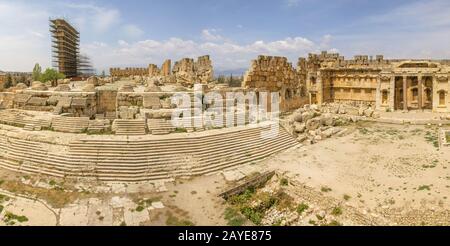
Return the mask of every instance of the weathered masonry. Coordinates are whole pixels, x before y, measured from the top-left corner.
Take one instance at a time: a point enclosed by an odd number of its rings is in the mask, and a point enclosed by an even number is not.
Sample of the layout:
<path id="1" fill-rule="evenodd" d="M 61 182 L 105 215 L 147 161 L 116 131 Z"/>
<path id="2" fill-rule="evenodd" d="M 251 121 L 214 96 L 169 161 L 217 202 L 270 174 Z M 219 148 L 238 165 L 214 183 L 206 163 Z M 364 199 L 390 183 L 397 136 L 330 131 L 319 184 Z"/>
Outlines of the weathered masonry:
<path id="1" fill-rule="evenodd" d="M 305 103 L 320 104 L 330 102 L 338 102 L 368 105 L 376 109 L 385 111 L 402 110 L 429 110 L 435 112 L 450 112 L 450 82 L 449 78 L 450 72 L 450 60 L 386 60 L 383 56 L 379 55 L 374 58 L 367 56 L 356 56 L 351 60 L 347 60 L 338 54 L 331 54 L 324 51 L 320 54 L 311 54 L 306 58 L 299 58 L 296 71 L 285 57 L 260 56 L 253 62 L 243 81 L 243 87 L 261 90 L 280 91 L 281 107 L 284 111 L 294 109 Z"/>

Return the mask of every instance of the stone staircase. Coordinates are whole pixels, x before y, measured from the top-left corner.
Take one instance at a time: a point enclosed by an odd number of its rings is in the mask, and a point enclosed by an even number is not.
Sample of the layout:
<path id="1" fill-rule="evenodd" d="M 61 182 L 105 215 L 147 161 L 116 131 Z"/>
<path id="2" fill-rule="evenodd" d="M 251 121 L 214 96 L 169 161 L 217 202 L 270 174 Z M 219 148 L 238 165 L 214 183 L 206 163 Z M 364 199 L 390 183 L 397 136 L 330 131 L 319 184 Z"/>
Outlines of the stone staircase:
<path id="1" fill-rule="evenodd" d="M 117 135 L 145 135 L 146 133 L 146 124 L 144 119 L 129 120 L 123 119 L 115 119 L 112 126 L 112 131 Z"/>
<path id="2" fill-rule="evenodd" d="M 27 125 L 33 125 L 41 127 L 39 128 L 44 128 L 44 127 L 48 128 L 50 125 L 50 121 L 48 120 L 40 119 L 36 119 L 32 117 L 28 116 L 26 116 L 17 112 L 6 110 L 2 111 L 0 111 L 0 123 L 3 124 L 10 125 L 18 127 L 24 127 Z"/>
<path id="3" fill-rule="evenodd" d="M 89 118 L 87 117 L 68 117 L 60 116 L 58 117 L 54 117 L 52 120 L 52 126 L 53 130 L 58 132 L 75 133 L 81 133 L 85 132 L 89 125 Z"/>
<path id="4" fill-rule="evenodd" d="M 101 120 L 98 119 L 94 120 L 89 120 L 88 131 L 90 133 L 100 133 L 108 131 L 110 127 L 110 123 L 109 120 Z"/>
<path id="5" fill-rule="evenodd" d="M 110 120 L 111 122 L 115 120 L 116 118 L 116 112 L 106 112 L 104 118 Z"/>
<path id="6" fill-rule="evenodd" d="M 41 130 L 41 126 L 40 125 L 32 124 L 26 124 L 23 129 L 27 131 L 37 131 Z"/>
<path id="7" fill-rule="evenodd" d="M 149 130 L 150 133 L 154 135 L 160 135 L 169 134 L 174 131 L 175 131 L 176 128 L 174 127 L 170 121 L 163 119 L 147 119 L 147 126 Z"/>
<path id="8" fill-rule="evenodd" d="M 42 174 L 60 177 L 82 177 L 95 178 L 102 181 L 135 182 L 157 180 L 165 180 L 178 177 L 185 177 L 205 174 L 244 164 L 256 162 L 271 155 L 295 146 L 299 144 L 281 128 L 279 134 L 272 139 L 261 138 L 261 132 L 268 130 L 260 128 L 247 128 L 240 130 L 212 135 L 180 138 L 145 140 L 106 140 L 100 139 L 78 140 L 70 143 L 67 151 L 50 152 L 44 144 L 32 141 L 0 136 L 0 167 L 18 172 L 33 174 Z"/>

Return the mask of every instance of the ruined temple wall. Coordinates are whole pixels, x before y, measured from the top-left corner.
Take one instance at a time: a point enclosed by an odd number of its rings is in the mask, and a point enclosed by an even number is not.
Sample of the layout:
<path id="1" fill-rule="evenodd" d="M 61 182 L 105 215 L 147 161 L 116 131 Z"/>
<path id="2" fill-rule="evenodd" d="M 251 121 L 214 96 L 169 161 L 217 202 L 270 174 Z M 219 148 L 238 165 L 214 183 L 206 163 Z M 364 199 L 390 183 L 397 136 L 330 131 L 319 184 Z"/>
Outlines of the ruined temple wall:
<path id="1" fill-rule="evenodd" d="M 170 92 L 119 92 L 116 99 L 117 111 L 117 117 L 121 119 L 133 119 L 156 118 L 161 118 L 170 119 L 172 115 L 172 110 L 173 106 L 171 103 L 171 96 L 174 94 Z"/>
<path id="2" fill-rule="evenodd" d="M 12 108 L 36 111 L 53 112 L 56 114 L 68 113 L 75 117 L 88 117 L 93 118 L 97 111 L 97 98 L 95 92 L 64 92 L 42 91 L 36 91 L 26 90 L 14 94 L 12 101 Z"/>
<path id="3" fill-rule="evenodd" d="M 165 60 L 161 67 L 161 71 L 160 75 L 163 76 L 170 76 L 172 74 L 171 65 L 171 61 L 172 60 L 168 59 L 166 60 Z"/>
<path id="4" fill-rule="evenodd" d="M 140 76 L 147 76 L 149 71 L 149 69 L 147 68 L 127 68 L 123 69 L 119 68 L 110 68 L 110 75 L 114 77 L 121 77 Z"/>
<path id="5" fill-rule="evenodd" d="M 15 93 L 9 92 L 0 92 L 0 109 L 3 108 L 7 109 L 12 108 L 13 108 L 13 101 Z"/>
<path id="6" fill-rule="evenodd" d="M 377 90 L 379 83 L 379 71 L 375 70 L 338 70 L 334 71 L 329 71 L 325 79 L 323 79 L 324 83 L 323 88 L 323 94 L 324 102 L 328 101 L 345 102 L 360 102 L 366 104 L 374 104 L 376 100 Z"/>
<path id="7" fill-rule="evenodd" d="M 188 58 L 184 58 L 179 61 L 175 62 L 172 72 L 176 79 L 177 83 L 178 83 L 190 86 L 196 83 L 206 84 L 214 80 L 214 72 L 213 68 L 212 63 L 209 56 L 202 56 L 198 58 L 196 62 L 194 59 Z"/>
<path id="8" fill-rule="evenodd" d="M 450 112 L 450 74 L 448 73 L 442 73 L 435 77 L 433 85 L 433 111 L 438 112 Z"/>
<path id="9" fill-rule="evenodd" d="M 299 74 L 297 70 L 293 68 L 292 64 L 288 62 L 286 57 L 260 56 L 257 59 L 252 61 L 252 65 L 245 75 L 242 86 L 246 89 L 254 89 L 272 92 L 279 92 L 280 100 L 280 111 L 288 111 L 299 107 L 308 102 L 308 98 L 305 94 L 305 74 L 303 73 Z"/>
<path id="10" fill-rule="evenodd" d="M 97 93 L 97 114 L 104 114 L 108 112 L 116 112 L 117 108 L 116 102 L 117 96 L 117 90 L 98 90 Z"/>
<path id="11" fill-rule="evenodd" d="M 148 73 L 147 75 L 151 77 L 158 76 L 159 76 L 161 72 L 157 65 L 153 64 L 149 64 L 148 69 Z"/>

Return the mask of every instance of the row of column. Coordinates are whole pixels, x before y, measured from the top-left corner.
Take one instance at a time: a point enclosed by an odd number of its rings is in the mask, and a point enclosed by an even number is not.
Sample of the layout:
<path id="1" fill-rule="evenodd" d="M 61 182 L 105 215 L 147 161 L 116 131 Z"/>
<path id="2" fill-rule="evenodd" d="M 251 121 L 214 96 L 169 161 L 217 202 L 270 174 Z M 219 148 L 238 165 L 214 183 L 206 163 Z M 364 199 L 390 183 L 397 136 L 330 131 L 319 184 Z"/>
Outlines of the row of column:
<path id="1" fill-rule="evenodd" d="M 416 76 L 418 78 L 418 104 L 419 110 L 423 108 L 423 80 L 422 82 L 423 76 Z M 403 110 L 407 110 L 407 78 L 410 77 L 416 77 L 414 76 L 410 76 L 404 75 L 405 76 L 401 76 L 404 79 L 403 80 L 402 86 L 403 94 Z M 400 77 L 400 76 L 391 76 L 391 103 L 392 101 L 394 106 L 395 104 L 395 91 L 396 85 L 395 81 L 396 77 Z"/>

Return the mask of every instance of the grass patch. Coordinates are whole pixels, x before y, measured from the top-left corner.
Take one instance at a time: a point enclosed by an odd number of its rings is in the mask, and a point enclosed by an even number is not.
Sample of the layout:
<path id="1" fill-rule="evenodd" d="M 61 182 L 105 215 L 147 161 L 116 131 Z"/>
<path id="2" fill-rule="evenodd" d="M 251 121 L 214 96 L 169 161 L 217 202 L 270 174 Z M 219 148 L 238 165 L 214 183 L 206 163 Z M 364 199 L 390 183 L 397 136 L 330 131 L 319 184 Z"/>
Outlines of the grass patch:
<path id="1" fill-rule="evenodd" d="M 174 132 L 177 133 L 187 133 L 187 129 L 183 128 L 176 128 Z"/>
<path id="2" fill-rule="evenodd" d="M 341 207 L 335 207 L 331 212 L 332 215 L 337 216 L 342 215 L 343 212 Z"/>
<path id="3" fill-rule="evenodd" d="M 25 185 L 20 182 L 14 181 L 8 181 L 3 182 L 2 188 L 10 192 L 28 196 L 32 195 L 38 199 L 42 199 L 49 203 L 52 207 L 57 208 L 61 208 L 69 204 L 74 202 L 79 199 L 94 197 L 92 195 L 84 193 L 76 192 L 68 192 L 61 189 L 49 189 L 37 187 L 33 187 L 29 185 Z"/>
<path id="4" fill-rule="evenodd" d="M 172 214 L 173 213 L 167 212 L 167 216 L 166 223 L 167 226 L 194 226 L 194 223 L 188 220 L 178 218 Z"/>
<path id="5" fill-rule="evenodd" d="M 245 217 L 240 214 L 239 212 L 232 208 L 229 207 L 225 209 L 224 216 L 225 220 L 227 220 L 227 225 L 230 226 L 242 226 L 245 222 L 246 221 Z"/>
<path id="6" fill-rule="evenodd" d="M 135 210 L 139 212 L 144 210 L 146 208 L 150 206 L 153 202 L 157 202 L 161 200 L 163 198 L 160 196 L 156 197 L 146 199 L 142 199 L 138 201 L 137 200 L 137 205 L 138 205 Z M 139 207 L 139 211 L 138 209 Z"/>
<path id="7" fill-rule="evenodd" d="M 370 131 L 366 128 L 360 128 L 358 129 L 360 134 L 366 135 L 370 133 Z"/>
<path id="8" fill-rule="evenodd" d="M 341 226 L 343 225 L 339 222 L 335 220 L 332 220 L 331 222 L 325 225 L 326 226 Z"/>
<path id="9" fill-rule="evenodd" d="M 422 191 L 426 190 L 430 191 L 431 189 L 432 188 L 428 185 L 423 185 L 418 187 L 418 191 Z"/>
<path id="10" fill-rule="evenodd" d="M 280 185 L 283 186 L 288 186 L 289 184 L 289 182 L 287 178 L 282 178 L 280 181 Z"/>
<path id="11" fill-rule="evenodd" d="M 287 194 L 281 190 L 273 194 L 266 192 L 257 193 L 254 188 L 250 188 L 241 194 L 230 197 L 227 201 L 231 204 L 233 208 L 241 213 L 246 218 L 252 222 L 256 225 L 261 225 L 262 220 L 269 209 L 276 206 L 280 210 L 287 209 L 291 210 L 291 211 L 295 209 L 292 203 L 292 198 Z"/>
<path id="12" fill-rule="evenodd" d="M 22 216 L 14 214 L 10 212 L 6 212 L 3 218 L 3 221 L 8 225 L 13 225 L 17 222 L 21 223 L 29 221 L 27 220 L 29 219 L 25 216 Z"/>
<path id="13" fill-rule="evenodd" d="M 300 215 L 310 207 L 306 204 L 304 203 L 302 203 L 298 205 L 296 210 L 299 215 Z"/>
<path id="14" fill-rule="evenodd" d="M 349 201 L 351 198 L 352 197 L 346 194 L 344 194 L 343 198 L 345 201 Z"/>
<path id="15" fill-rule="evenodd" d="M 326 186 L 322 186 L 324 187 L 321 187 L 321 191 L 326 193 L 327 192 L 333 191 L 332 190 L 332 189 Z"/>
<path id="16" fill-rule="evenodd" d="M 0 194 L 0 204 L 6 201 L 9 201 L 10 199 L 8 196 Z"/>
<path id="17" fill-rule="evenodd" d="M 430 143 L 432 143 L 434 147 L 438 148 L 439 146 L 438 138 L 436 134 L 437 133 L 433 133 L 429 131 L 427 131 L 425 135 L 425 140 Z"/>

